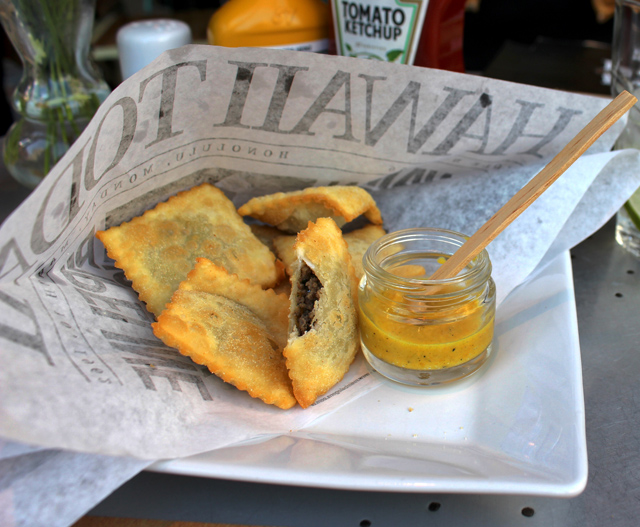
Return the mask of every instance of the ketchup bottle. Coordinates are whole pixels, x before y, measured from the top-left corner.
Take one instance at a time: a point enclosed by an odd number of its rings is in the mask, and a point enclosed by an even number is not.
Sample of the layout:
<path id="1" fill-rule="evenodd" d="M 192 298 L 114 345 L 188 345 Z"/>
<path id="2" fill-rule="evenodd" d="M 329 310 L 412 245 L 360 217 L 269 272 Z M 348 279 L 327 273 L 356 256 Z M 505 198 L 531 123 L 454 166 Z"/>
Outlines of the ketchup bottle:
<path id="1" fill-rule="evenodd" d="M 333 23 L 335 52 L 340 55 L 381 60 L 460 72 L 464 72 L 463 41 L 465 0 L 417 0 L 410 2 L 391 0 L 330 0 Z"/>

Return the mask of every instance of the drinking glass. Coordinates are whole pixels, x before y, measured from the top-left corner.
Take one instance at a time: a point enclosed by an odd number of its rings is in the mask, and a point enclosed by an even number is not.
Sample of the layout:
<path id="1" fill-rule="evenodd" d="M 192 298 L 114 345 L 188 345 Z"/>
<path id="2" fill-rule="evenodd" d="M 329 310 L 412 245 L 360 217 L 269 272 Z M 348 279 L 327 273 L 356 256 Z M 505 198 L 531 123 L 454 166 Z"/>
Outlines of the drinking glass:
<path id="1" fill-rule="evenodd" d="M 612 95 L 616 96 L 624 90 L 628 91 L 640 99 L 640 1 L 634 0 L 615 0 L 614 29 L 612 47 Z M 619 211 L 616 218 L 616 241 L 635 256 L 640 257 L 640 188 Z M 640 149 L 640 107 L 638 102 L 628 113 L 627 125 L 615 144 L 614 149 L 634 148 Z"/>

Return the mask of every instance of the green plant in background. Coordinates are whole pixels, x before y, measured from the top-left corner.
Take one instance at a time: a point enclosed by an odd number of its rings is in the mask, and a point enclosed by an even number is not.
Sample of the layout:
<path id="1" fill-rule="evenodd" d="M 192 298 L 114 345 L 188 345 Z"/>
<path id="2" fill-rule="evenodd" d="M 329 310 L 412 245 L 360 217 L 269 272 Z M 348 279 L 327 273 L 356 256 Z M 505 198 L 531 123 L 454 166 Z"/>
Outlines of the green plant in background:
<path id="1" fill-rule="evenodd" d="M 12 105 L 22 118 L 15 123 L 8 132 L 4 142 L 4 162 L 13 176 L 26 186 L 35 187 L 75 141 L 109 93 L 109 89 L 89 59 L 89 48 L 95 10 L 95 0 L 0 0 L 0 19 L 23 63 L 23 75 L 13 94 Z"/>

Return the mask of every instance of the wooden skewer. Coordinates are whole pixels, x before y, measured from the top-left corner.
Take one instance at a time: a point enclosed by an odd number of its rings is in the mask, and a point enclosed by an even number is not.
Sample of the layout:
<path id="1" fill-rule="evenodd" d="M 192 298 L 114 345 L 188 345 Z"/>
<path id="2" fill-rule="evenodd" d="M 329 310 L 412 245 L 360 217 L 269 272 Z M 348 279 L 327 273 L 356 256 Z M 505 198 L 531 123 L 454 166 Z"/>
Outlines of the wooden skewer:
<path id="1" fill-rule="evenodd" d="M 532 203 L 578 159 L 598 138 L 636 103 L 637 99 L 627 91 L 623 91 L 599 113 L 534 177 L 502 207 L 449 258 L 429 278 L 433 280 L 450 278 L 455 276 Z"/>

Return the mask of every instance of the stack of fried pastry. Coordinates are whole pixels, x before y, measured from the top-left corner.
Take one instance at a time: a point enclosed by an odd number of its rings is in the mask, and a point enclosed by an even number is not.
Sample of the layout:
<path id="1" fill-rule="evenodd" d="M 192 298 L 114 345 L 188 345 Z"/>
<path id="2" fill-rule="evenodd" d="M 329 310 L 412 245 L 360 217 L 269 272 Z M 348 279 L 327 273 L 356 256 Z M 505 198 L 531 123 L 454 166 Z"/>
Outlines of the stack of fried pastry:
<path id="1" fill-rule="evenodd" d="M 361 188 L 350 186 L 314 187 L 303 190 L 254 198 L 237 210 L 221 190 L 209 184 L 204 184 L 180 193 L 130 221 L 97 233 L 117 267 L 123 269 L 133 288 L 157 319 L 152 325 L 156 336 L 227 382 L 270 404 L 287 410 L 297 403 L 305 409 L 343 378 L 359 350 L 357 302 L 357 283 L 362 274 L 362 256 L 372 242 L 384 234 L 381 215 L 371 195 Z M 362 228 L 343 234 L 340 227 L 362 215 L 371 223 Z M 263 223 L 249 226 L 242 217 L 249 216 Z"/>

